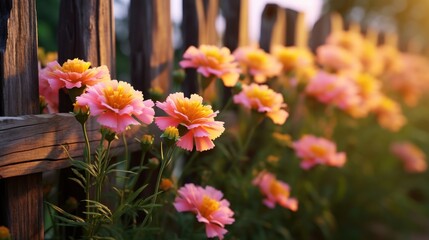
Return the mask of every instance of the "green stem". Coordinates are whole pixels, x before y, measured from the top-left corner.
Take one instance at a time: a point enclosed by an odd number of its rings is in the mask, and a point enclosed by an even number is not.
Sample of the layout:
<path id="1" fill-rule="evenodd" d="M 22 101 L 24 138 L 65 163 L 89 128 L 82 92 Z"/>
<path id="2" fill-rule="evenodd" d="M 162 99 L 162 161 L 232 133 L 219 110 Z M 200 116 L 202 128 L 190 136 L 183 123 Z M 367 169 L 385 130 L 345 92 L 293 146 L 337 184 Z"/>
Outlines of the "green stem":
<path id="1" fill-rule="evenodd" d="M 91 152 L 89 140 L 87 132 L 86 124 L 84 123 L 82 124 L 81 124 L 85 142 L 85 148 L 86 154 L 85 159 L 88 166 L 91 164 Z M 87 171 L 89 170 L 85 171 L 85 177 L 86 179 L 85 186 L 86 200 L 89 200 L 90 198 L 90 189 L 91 177 L 89 171 Z M 88 201 L 86 201 L 86 211 L 89 212 L 91 211 Z M 90 215 L 87 214 L 86 217 L 86 221 L 89 222 L 91 221 Z"/>
<path id="2" fill-rule="evenodd" d="M 200 152 L 196 151 L 195 150 L 189 160 L 187 160 L 185 165 L 183 169 L 179 179 L 178 182 L 178 184 L 180 187 L 183 180 L 184 176 L 186 176 L 187 173 L 192 166 L 195 159 L 196 159 Z"/>
<path id="3" fill-rule="evenodd" d="M 154 195 L 152 198 L 152 200 L 150 208 L 141 225 L 143 228 L 151 216 L 155 205 L 157 200 L 159 188 L 162 176 L 164 169 L 171 161 L 171 159 L 174 154 L 176 147 L 175 149 L 175 145 L 173 145 L 174 149 L 169 151 L 167 155 L 167 158 L 164 158 L 164 157 L 163 145 L 161 141 L 161 165 L 160 169 L 158 173 L 157 179 L 155 187 Z"/>

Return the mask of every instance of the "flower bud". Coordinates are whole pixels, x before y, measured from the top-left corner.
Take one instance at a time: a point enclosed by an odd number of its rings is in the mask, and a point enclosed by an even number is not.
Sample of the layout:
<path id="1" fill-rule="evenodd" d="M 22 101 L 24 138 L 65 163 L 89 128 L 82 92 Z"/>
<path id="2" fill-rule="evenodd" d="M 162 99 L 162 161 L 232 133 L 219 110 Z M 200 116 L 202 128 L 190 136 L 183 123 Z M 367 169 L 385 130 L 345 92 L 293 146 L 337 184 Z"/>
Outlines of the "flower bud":
<path id="1" fill-rule="evenodd" d="M 148 167 L 151 169 L 156 169 L 159 165 L 160 161 L 156 158 L 150 158 L 148 161 Z"/>
<path id="2" fill-rule="evenodd" d="M 167 140 L 175 142 L 179 139 L 179 131 L 176 127 L 170 126 L 165 129 L 163 135 L 162 133 L 161 138 L 165 138 Z"/>
<path id="3" fill-rule="evenodd" d="M 71 196 L 71 197 L 68 198 L 65 202 L 65 209 L 70 212 L 73 211 L 77 209 L 79 204 L 76 198 Z"/>
<path id="4" fill-rule="evenodd" d="M 154 142 L 154 137 L 151 135 L 146 134 L 142 136 L 140 140 L 141 149 L 143 152 L 147 152 L 152 146 Z"/>
<path id="5" fill-rule="evenodd" d="M 166 178 L 162 178 L 160 185 L 160 189 L 164 191 L 167 191 L 173 187 L 173 183 L 170 179 Z"/>
<path id="6" fill-rule="evenodd" d="M 100 130 L 106 141 L 111 142 L 116 139 L 118 139 L 118 138 L 115 132 L 108 128 L 103 127 L 102 126 Z"/>
<path id="7" fill-rule="evenodd" d="M 172 78 L 175 83 L 182 84 L 185 78 L 185 73 L 182 69 L 178 69 L 178 70 L 173 71 L 172 76 Z"/>
<path id="8" fill-rule="evenodd" d="M 79 105 L 78 101 L 73 104 L 74 107 L 73 112 L 77 121 L 82 124 L 84 124 L 87 120 L 89 116 L 89 107 L 86 105 Z"/>

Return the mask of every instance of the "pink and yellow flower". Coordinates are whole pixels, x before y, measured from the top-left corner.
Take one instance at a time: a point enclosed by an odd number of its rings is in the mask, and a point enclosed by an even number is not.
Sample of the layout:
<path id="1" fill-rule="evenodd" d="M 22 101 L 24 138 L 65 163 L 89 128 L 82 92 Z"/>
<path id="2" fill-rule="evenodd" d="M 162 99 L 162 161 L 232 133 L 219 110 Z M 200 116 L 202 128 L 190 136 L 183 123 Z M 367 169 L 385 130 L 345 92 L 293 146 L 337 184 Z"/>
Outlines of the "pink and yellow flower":
<path id="1" fill-rule="evenodd" d="M 373 110 L 377 116 L 378 123 L 383 127 L 391 131 L 395 132 L 401 129 L 406 123 L 406 119 L 402 113 L 400 105 L 396 102 L 390 98 L 384 95 L 382 95 L 378 105 Z"/>
<path id="2" fill-rule="evenodd" d="M 362 117 L 366 117 L 372 110 L 376 108 L 380 101 L 382 96 L 381 89 L 381 83 L 376 79 L 370 75 L 361 73 L 357 77 L 353 79 L 358 91 L 359 101 L 356 105 L 352 105 L 346 110 L 351 116 L 359 118 Z"/>
<path id="3" fill-rule="evenodd" d="M 283 96 L 279 93 L 275 92 L 266 85 L 260 85 L 253 83 L 249 85 L 243 85 L 243 88 L 241 92 L 233 97 L 234 103 L 243 105 L 245 108 L 254 110 L 258 112 L 263 113 L 268 117 L 276 124 L 280 125 L 284 124 L 289 114 L 283 109 L 287 106 L 284 102 Z"/>
<path id="4" fill-rule="evenodd" d="M 314 64 L 314 59 L 313 55 L 310 51 L 305 48 L 293 47 L 288 47 L 277 45 L 272 48 L 272 55 L 281 63 L 283 67 L 283 71 L 287 72 L 288 71 L 295 71 L 301 68 L 312 67 Z"/>
<path id="5" fill-rule="evenodd" d="M 266 79 L 277 76 L 281 73 L 282 67 L 281 63 L 277 61 L 274 57 L 259 48 L 251 47 L 241 47 L 236 49 L 233 54 L 244 70 L 243 72 L 246 72 L 251 75 L 256 83 L 264 83 L 268 80 Z"/>
<path id="6" fill-rule="evenodd" d="M 225 230 L 225 225 L 231 224 L 235 221 L 233 217 L 234 213 L 229 207 L 230 203 L 225 199 L 223 199 L 223 193 L 214 188 L 207 185 L 205 188 L 192 184 L 187 184 L 178 190 L 178 195 L 174 201 L 174 205 L 177 211 L 182 212 L 191 212 L 195 213 L 198 221 L 205 224 L 206 230 L 206 234 L 208 238 L 218 237 L 219 239 L 223 239 L 225 234 L 229 231 Z"/>
<path id="7" fill-rule="evenodd" d="M 412 173 L 417 173 L 426 171 L 427 167 L 427 164 L 425 158 L 426 158 L 424 153 L 418 147 L 411 143 L 407 142 L 396 142 L 391 145 L 391 152 L 401 160 L 402 160 L 405 171 Z"/>
<path id="8" fill-rule="evenodd" d="M 253 180 L 252 184 L 259 187 L 262 194 L 266 197 L 263 202 L 267 207 L 271 208 L 275 207 L 276 203 L 285 208 L 287 208 L 293 211 L 297 211 L 298 207 L 298 199 L 290 197 L 290 188 L 288 184 L 282 181 L 276 179 L 274 175 L 268 172 L 264 171 L 259 173 L 255 179 Z"/>
<path id="9" fill-rule="evenodd" d="M 193 46 L 189 47 L 185 52 L 183 56 L 184 60 L 179 63 L 182 68 L 196 68 L 198 72 L 207 78 L 214 77 L 221 78 L 225 86 L 229 87 L 233 87 L 237 82 L 239 78 L 239 74 L 240 70 L 238 67 L 238 63 L 235 62 L 234 56 L 232 56 L 229 49 L 225 47 L 220 48 L 215 46 L 209 45 L 201 45 L 198 49 Z"/>
<path id="10" fill-rule="evenodd" d="M 214 120 L 218 113 L 218 111 L 214 112 L 210 105 L 203 105 L 203 101 L 202 97 L 196 94 L 192 94 L 190 98 L 186 98 L 183 93 L 173 93 L 168 96 L 165 102 L 157 102 L 156 106 L 166 112 L 168 116 L 160 117 L 155 117 L 155 122 L 160 129 L 163 130 L 170 126 L 178 127 L 180 130 L 180 126 L 185 127 L 186 133 L 176 142 L 177 146 L 189 151 L 193 150 L 194 142 L 197 151 L 203 151 L 211 149 L 215 146 L 213 140 L 220 136 L 224 131 L 223 122 Z"/>
<path id="11" fill-rule="evenodd" d="M 362 67 L 360 60 L 350 52 L 340 47 L 333 45 L 323 45 L 317 48 L 317 60 L 321 65 L 330 70 L 334 70 L 335 72 L 342 71 L 346 71 L 354 73 L 361 71 Z"/>
<path id="12" fill-rule="evenodd" d="M 56 113 L 58 112 L 59 100 L 59 89 L 57 88 L 53 88 L 50 83 L 49 79 L 51 79 L 55 78 L 55 76 L 54 72 L 58 70 L 61 67 L 55 62 L 49 62 L 45 68 L 39 70 L 39 94 L 44 97 L 45 103 L 47 104 L 47 108 L 49 113 Z"/>
<path id="13" fill-rule="evenodd" d="M 118 133 L 125 131 L 129 125 L 138 125 L 142 122 L 149 125 L 153 120 L 154 116 L 154 103 L 150 100 L 144 100 L 143 95 L 140 91 L 136 91 L 130 84 L 122 81 L 112 80 L 113 81 L 102 82 L 87 88 L 85 93 L 78 97 L 75 105 L 88 106 L 90 111 L 90 115 L 97 117 L 97 120 L 101 125 Z"/>
<path id="14" fill-rule="evenodd" d="M 61 66 L 55 61 L 48 64 L 48 69 L 51 71 L 42 72 L 43 76 L 47 79 L 50 85 L 53 90 L 57 90 L 63 88 L 71 89 L 74 88 L 80 88 L 84 86 L 91 86 L 101 82 L 110 81 L 110 74 L 108 68 L 104 65 L 99 67 L 89 68 L 92 64 L 76 58 L 72 60 L 68 60 Z"/>
<path id="15" fill-rule="evenodd" d="M 315 98 L 319 101 L 325 104 L 331 104 L 343 110 L 350 108 L 358 104 L 359 102 L 358 89 L 356 85 L 349 79 L 339 74 L 332 74 L 322 71 L 320 71 L 310 80 L 305 90 L 306 94 Z"/>
<path id="16" fill-rule="evenodd" d="M 346 160 L 346 154 L 343 152 L 337 152 L 335 143 L 323 138 L 316 137 L 312 135 L 304 135 L 300 140 L 293 142 L 292 146 L 295 151 L 296 155 L 301 159 L 301 168 L 307 170 L 317 165 L 324 165 L 337 167 L 341 167 L 345 164 Z"/>

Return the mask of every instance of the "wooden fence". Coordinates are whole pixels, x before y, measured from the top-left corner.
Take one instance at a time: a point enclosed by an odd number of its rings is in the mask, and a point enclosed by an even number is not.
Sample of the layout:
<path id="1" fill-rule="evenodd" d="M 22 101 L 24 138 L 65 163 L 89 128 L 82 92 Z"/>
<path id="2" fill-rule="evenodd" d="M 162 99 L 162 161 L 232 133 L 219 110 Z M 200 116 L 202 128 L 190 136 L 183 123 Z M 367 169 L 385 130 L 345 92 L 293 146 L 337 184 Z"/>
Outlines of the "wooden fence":
<path id="1" fill-rule="evenodd" d="M 77 158 L 81 157 L 83 145 L 81 139 L 80 126 L 68 112 L 71 106 L 66 98 L 60 97 L 60 110 L 66 113 L 37 115 L 39 110 L 37 44 L 37 29 L 35 0 L 0 0 L 0 93 L 0 205 L 0 224 L 9 227 L 15 240 L 44 239 L 43 214 L 42 172 L 66 168 L 70 165 L 62 147 L 65 146 L 73 157 Z M 131 0 L 129 29 L 131 53 L 131 77 L 133 86 L 147 94 L 150 87 L 156 86 L 168 91 L 170 86 L 170 75 L 173 63 L 172 34 L 172 27 L 170 19 L 170 0 Z M 77 57 L 91 62 L 93 66 L 107 65 L 115 78 L 115 43 L 113 9 L 113 0 L 61 0 L 58 36 L 58 55 L 60 64 L 68 59 Z M 228 0 L 224 1 L 212 0 L 184 0 L 183 5 L 183 21 L 182 26 L 183 48 L 193 45 L 206 44 L 219 44 L 219 38 L 215 31 L 215 21 L 220 9 L 226 20 L 226 28 L 222 39 L 225 46 L 233 50 L 239 46 L 248 44 L 248 22 L 247 17 L 248 0 Z M 331 17 L 327 15 L 321 18 L 309 34 L 305 29 L 303 15 L 292 10 L 280 8 L 276 5 L 268 4 L 263 12 L 262 19 L 260 46 L 267 51 L 272 43 L 291 45 L 309 46 L 313 49 L 322 44 L 326 36 L 334 29 L 343 28 L 331 23 Z M 187 76 L 183 89 L 186 94 L 197 91 L 195 70 L 186 70 Z M 95 121 L 89 123 L 90 141 L 95 144 L 100 138 Z M 128 134 L 131 150 L 137 150 L 139 146 L 130 137 L 140 130 L 134 127 Z M 118 141 L 114 147 L 114 154 L 121 154 L 124 146 Z"/>

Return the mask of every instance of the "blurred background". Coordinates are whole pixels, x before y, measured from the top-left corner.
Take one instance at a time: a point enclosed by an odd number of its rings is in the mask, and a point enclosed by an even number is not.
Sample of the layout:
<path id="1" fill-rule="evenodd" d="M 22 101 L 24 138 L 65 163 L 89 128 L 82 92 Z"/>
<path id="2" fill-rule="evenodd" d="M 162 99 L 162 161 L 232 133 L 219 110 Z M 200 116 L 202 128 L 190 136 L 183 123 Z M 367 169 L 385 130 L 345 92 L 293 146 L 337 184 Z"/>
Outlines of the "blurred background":
<path id="1" fill-rule="evenodd" d="M 429 21 L 429 14 L 426 14 L 429 9 L 429 1 L 425 0 L 311 0 L 302 1 L 290 0 L 249 0 L 249 38 L 251 42 L 257 42 L 259 38 L 261 13 L 267 3 L 275 3 L 283 7 L 306 13 L 306 22 L 310 30 L 321 15 L 331 12 L 339 12 L 346 21 L 357 22 L 363 26 L 386 32 L 397 32 L 399 36 L 399 45 L 401 50 L 410 49 L 429 55 L 429 49 L 426 43 L 429 36 L 427 25 Z M 114 0 L 114 7 L 117 50 L 117 78 L 122 80 L 129 81 L 129 68 L 128 14 L 129 0 Z M 37 0 L 39 45 L 47 51 L 56 51 L 57 45 L 58 12 L 60 0 Z M 182 0 L 171 0 L 171 17 L 174 24 L 173 42 L 175 49 L 181 49 L 180 27 L 182 16 Z M 221 14 L 217 21 L 217 29 L 221 35 L 225 28 L 225 22 Z"/>

